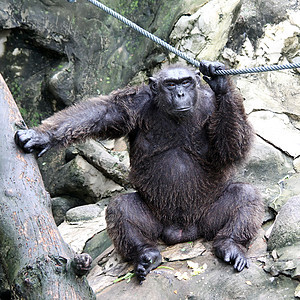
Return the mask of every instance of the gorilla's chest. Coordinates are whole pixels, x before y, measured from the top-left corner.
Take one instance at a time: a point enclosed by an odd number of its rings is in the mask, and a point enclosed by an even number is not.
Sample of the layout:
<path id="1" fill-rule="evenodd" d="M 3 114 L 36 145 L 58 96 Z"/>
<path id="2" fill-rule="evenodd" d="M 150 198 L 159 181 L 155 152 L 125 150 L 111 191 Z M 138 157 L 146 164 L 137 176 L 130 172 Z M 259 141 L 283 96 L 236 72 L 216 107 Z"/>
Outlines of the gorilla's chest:
<path id="1" fill-rule="evenodd" d="M 184 120 L 177 120 L 161 116 L 158 118 L 149 117 L 136 131 L 134 136 L 130 141 L 130 145 L 132 152 L 132 156 L 137 155 L 150 158 L 159 155 L 172 155 L 175 151 L 178 155 L 181 152 L 193 157 L 193 159 L 202 158 L 206 155 L 208 148 L 207 133 L 202 123 L 196 115 L 192 115 Z"/>

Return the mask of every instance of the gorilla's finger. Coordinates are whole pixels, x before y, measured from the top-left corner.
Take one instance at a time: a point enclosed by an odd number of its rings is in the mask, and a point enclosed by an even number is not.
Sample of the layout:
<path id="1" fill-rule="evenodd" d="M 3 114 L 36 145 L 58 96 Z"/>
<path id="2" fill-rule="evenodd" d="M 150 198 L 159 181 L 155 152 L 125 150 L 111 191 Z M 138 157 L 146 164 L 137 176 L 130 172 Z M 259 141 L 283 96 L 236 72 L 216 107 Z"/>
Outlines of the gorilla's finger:
<path id="1" fill-rule="evenodd" d="M 34 149 L 36 146 L 36 141 L 32 140 L 34 139 L 29 139 L 27 143 L 23 146 L 24 151 L 27 151 L 31 153 Z"/>
<path id="2" fill-rule="evenodd" d="M 207 76 L 203 76 L 204 81 L 208 83 L 212 80 Z"/>
<path id="3" fill-rule="evenodd" d="M 40 157 L 46 152 L 50 149 L 50 146 L 46 146 L 42 151 L 38 153 L 38 157 Z"/>
<path id="4" fill-rule="evenodd" d="M 16 132 L 15 137 L 15 142 L 22 147 L 22 146 L 31 138 L 26 135 L 26 130 L 20 130 Z"/>
<path id="5" fill-rule="evenodd" d="M 210 64 L 209 67 L 209 73 L 210 75 L 208 76 L 212 77 L 216 76 L 215 71 L 216 73 L 216 67 L 212 64 Z"/>

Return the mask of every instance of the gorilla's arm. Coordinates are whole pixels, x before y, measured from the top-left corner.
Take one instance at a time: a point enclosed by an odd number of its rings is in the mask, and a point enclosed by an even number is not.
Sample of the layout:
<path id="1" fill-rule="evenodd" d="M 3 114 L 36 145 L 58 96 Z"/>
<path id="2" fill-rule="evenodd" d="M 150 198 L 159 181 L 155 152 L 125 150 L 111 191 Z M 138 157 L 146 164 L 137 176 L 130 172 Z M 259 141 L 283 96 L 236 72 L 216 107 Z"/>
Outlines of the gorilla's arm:
<path id="1" fill-rule="evenodd" d="M 66 146 L 73 142 L 83 140 L 89 137 L 110 138 L 115 138 L 123 136 L 129 133 L 135 126 L 136 118 L 138 111 L 150 97 L 150 90 L 145 87 L 135 87 L 115 91 L 108 96 L 96 97 L 67 108 L 62 111 L 43 121 L 41 125 L 32 129 L 26 130 L 18 130 L 15 136 L 16 143 L 26 152 L 38 151 L 39 157 L 51 148 L 57 145 L 61 145 Z"/>
<path id="2" fill-rule="evenodd" d="M 214 75 L 215 70 L 220 69 L 224 69 L 224 65 L 217 62 L 213 63 L 203 61 L 205 62 L 201 63 L 200 71 L 204 76 L 204 80 L 208 83 L 215 94 L 215 110 L 209 119 L 208 128 L 208 133 L 210 144 L 210 160 L 220 168 L 235 164 L 243 160 L 250 149 L 253 135 L 252 128 L 247 119 L 243 105 L 243 99 L 242 97 L 233 84 L 228 76 L 222 76 Z"/>

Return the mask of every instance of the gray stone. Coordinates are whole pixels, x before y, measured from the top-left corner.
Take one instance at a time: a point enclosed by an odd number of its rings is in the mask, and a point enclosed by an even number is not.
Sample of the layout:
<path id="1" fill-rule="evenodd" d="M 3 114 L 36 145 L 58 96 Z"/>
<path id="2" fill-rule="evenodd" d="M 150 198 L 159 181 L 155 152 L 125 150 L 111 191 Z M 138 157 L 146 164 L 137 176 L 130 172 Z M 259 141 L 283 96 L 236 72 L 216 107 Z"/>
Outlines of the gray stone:
<path id="1" fill-rule="evenodd" d="M 196 242 L 191 242 L 176 244 L 176 245 L 165 248 L 161 253 L 162 257 L 163 257 L 164 261 L 174 261 L 192 259 L 196 257 L 201 255 L 202 253 L 206 251 L 206 249 L 203 244 L 199 241 L 194 241 Z"/>
<path id="2" fill-rule="evenodd" d="M 77 145 L 76 148 L 79 154 L 108 178 L 109 178 L 121 185 L 128 185 L 129 161 L 124 157 L 128 157 L 128 151 L 122 152 L 111 151 L 109 153 L 102 144 L 93 140 L 90 140 L 82 144 Z M 122 156 L 123 154 L 123 160 Z"/>
<path id="3" fill-rule="evenodd" d="M 288 276 L 296 280 L 300 280 L 300 241 L 290 246 L 286 246 L 272 251 L 272 257 L 268 258 L 264 267 L 265 271 L 270 273 L 273 276 L 277 276 L 281 274 Z"/>
<path id="4" fill-rule="evenodd" d="M 103 174 L 90 164 L 83 158 L 78 154 L 74 159 L 69 162 L 61 167 L 61 169 L 57 172 L 55 177 L 52 182 L 50 187 L 52 194 L 59 195 L 64 195 L 68 194 L 81 199 L 88 203 L 92 203 L 97 201 L 102 198 L 110 196 L 115 193 L 123 190 L 123 188 L 119 185 L 113 181 L 106 178 Z"/>
<path id="5" fill-rule="evenodd" d="M 160 47 L 156 46 L 153 42 L 91 4 L 78 1 L 72 4 L 67 1 L 53 0 L 34 1 L 28 0 L 21 1 L 2 0 L 0 10 L 0 29 L 11 29 L 10 34 L 4 48 L 4 53 L 0 58 L 0 69 L 9 84 L 17 83 L 20 88 L 14 95 L 19 104 L 26 109 L 25 121 L 30 122 L 35 113 L 42 115 L 41 119 L 68 104 L 87 95 L 108 93 L 114 89 L 125 86 L 139 70 L 157 66 L 157 58 L 165 60 L 166 56 Z M 196 7 L 202 4 L 205 0 L 182 0 L 174 2 L 170 5 L 166 2 L 161 2 L 158 10 L 156 2 L 143 1 L 135 2 L 129 5 L 127 1 L 114 0 L 105 2 L 108 6 L 147 29 L 161 38 L 166 39 L 174 23 L 183 11 L 193 13 Z M 39 89 L 33 97 L 25 91 L 29 85 L 28 79 L 37 75 L 32 85 Z M 68 72 L 60 72 L 68 63 L 75 65 L 65 70 L 71 70 L 69 77 Z M 54 82 L 53 73 L 62 80 Z M 50 83 L 51 94 L 49 95 L 48 83 Z M 13 51 L 19 55 L 12 55 Z"/>
<path id="6" fill-rule="evenodd" d="M 54 197 L 59 196 L 54 192 L 52 182 L 54 182 L 58 180 L 57 173 L 58 169 L 59 171 L 65 163 L 65 149 L 57 149 L 51 148 L 53 149 L 48 150 L 43 156 L 38 159 L 38 163 L 46 190 L 49 192 L 52 197 Z M 60 194 L 61 197 L 64 194 Z"/>
<path id="7" fill-rule="evenodd" d="M 296 172 L 300 173 L 300 157 L 299 157 L 295 159 L 293 163 L 294 167 L 296 171 Z"/>
<path id="8" fill-rule="evenodd" d="M 74 65 L 70 62 L 61 64 L 50 75 L 47 84 L 49 90 L 57 100 L 62 102 L 66 106 L 73 104 L 75 100 L 74 83 Z"/>
<path id="9" fill-rule="evenodd" d="M 104 264 L 106 267 L 110 266 L 112 267 L 105 272 L 102 265 L 95 267 L 89 275 L 88 278 L 91 287 L 96 291 L 97 299 L 154 299 L 227 299 L 274 299 L 274 294 L 279 299 L 283 298 L 292 299 L 297 283 L 283 276 L 279 277 L 270 277 L 267 273 L 263 271 L 260 265 L 252 262 L 250 268 L 239 273 L 235 272 L 231 266 L 222 262 L 215 257 L 210 251 L 206 251 L 203 255 L 191 260 L 177 261 L 165 263 L 158 268 L 150 272 L 143 284 L 139 285 L 134 277 L 129 280 L 126 279 L 117 283 L 113 283 L 115 279 L 132 271 L 129 265 L 125 265 L 121 268 L 122 263 L 114 258 L 114 254 L 110 255 Z"/>
<path id="10" fill-rule="evenodd" d="M 296 174 L 292 174 L 288 175 L 283 178 L 278 182 L 278 186 L 280 190 L 278 195 L 270 202 L 268 204 L 274 211 L 279 212 L 282 206 L 292 197 L 300 194 L 300 184 L 299 186 L 300 178 L 300 174 L 298 173 Z"/>
<path id="11" fill-rule="evenodd" d="M 106 230 L 104 230 L 100 232 L 95 234 L 91 239 L 87 241 L 83 250 L 84 253 L 87 253 L 94 259 L 100 255 L 102 253 L 108 248 L 112 245 L 112 242 L 108 235 Z"/>
<path id="12" fill-rule="evenodd" d="M 197 12 L 190 16 L 186 14 L 180 18 L 175 25 L 170 37 L 173 42 L 178 49 L 189 55 L 200 59 L 215 60 L 226 43 L 228 37 L 230 25 L 236 16 L 236 13 L 241 2 L 240 0 L 227 0 L 223 1 L 219 0 L 214 0 L 206 2 Z M 179 58 L 175 57 L 175 61 Z M 217 25 L 218 30 L 215 29 Z"/>
<path id="13" fill-rule="evenodd" d="M 300 283 L 299 283 L 295 291 L 294 295 L 295 297 L 300 298 Z"/>
<path id="14" fill-rule="evenodd" d="M 66 212 L 70 209 L 77 206 L 83 205 L 84 203 L 83 201 L 75 198 L 67 197 L 56 197 L 51 199 L 53 217 L 57 226 L 61 224 L 65 219 Z"/>
<path id="15" fill-rule="evenodd" d="M 284 114 L 276 114 L 272 112 L 268 111 L 258 111 L 250 114 L 249 118 L 252 123 L 257 134 L 286 153 L 293 157 L 296 157 L 300 155 L 300 131 L 293 126 L 290 122 L 288 117 Z"/>
<path id="16" fill-rule="evenodd" d="M 300 196 L 296 196 L 289 199 L 285 205 L 283 205 L 276 218 L 275 223 L 270 236 L 268 243 L 268 250 L 271 250 L 281 248 L 285 246 L 290 246 L 300 241 L 300 213 L 299 215 L 300 207 Z"/>
<path id="17" fill-rule="evenodd" d="M 91 220 L 96 218 L 100 216 L 102 212 L 102 209 L 96 204 L 90 204 L 88 205 L 78 206 L 67 211 L 66 216 L 66 221 L 70 223 L 84 221 Z"/>
<path id="18" fill-rule="evenodd" d="M 63 238 L 66 242 L 70 244 L 74 251 L 78 253 L 82 253 L 87 241 L 99 233 L 106 229 L 105 214 L 105 205 L 92 204 L 79 207 L 72 209 L 74 211 L 69 213 L 73 215 L 71 223 L 66 221 L 59 225 L 58 228 Z M 87 220 L 88 215 L 91 217 Z M 104 201 L 106 204 L 108 202 Z"/>
<path id="19" fill-rule="evenodd" d="M 280 206 L 278 198 L 282 199 L 282 194 L 285 189 L 286 182 L 285 178 L 289 178 L 292 171 L 293 173 L 293 163 L 292 159 L 259 137 L 255 137 L 253 148 L 252 148 L 246 163 L 239 171 L 236 180 L 241 181 L 248 182 L 254 185 L 259 190 L 266 205 L 266 207 L 270 206 L 274 209 L 278 210 Z M 266 220 L 274 217 L 274 214 L 268 214 Z M 281 185 L 283 181 L 285 185 Z M 274 203 L 277 201 L 276 206 Z"/>

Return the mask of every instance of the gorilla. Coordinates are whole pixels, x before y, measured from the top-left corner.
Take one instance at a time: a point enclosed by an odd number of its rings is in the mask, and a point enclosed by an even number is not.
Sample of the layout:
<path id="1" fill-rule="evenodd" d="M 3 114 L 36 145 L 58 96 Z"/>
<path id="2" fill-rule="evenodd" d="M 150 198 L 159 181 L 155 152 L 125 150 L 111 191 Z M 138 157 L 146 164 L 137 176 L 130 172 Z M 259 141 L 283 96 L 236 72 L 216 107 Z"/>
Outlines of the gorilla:
<path id="1" fill-rule="evenodd" d="M 161 263 L 161 255 L 157 247 L 157 241 L 161 240 L 169 245 L 194 240 L 202 237 L 213 242 L 213 246 L 216 256 L 233 265 L 238 272 L 250 265 L 246 255 L 247 247 L 261 225 L 263 210 L 262 201 L 255 188 L 248 184 L 233 181 L 234 170 L 246 157 L 251 145 L 253 132 L 245 114 L 242 97 L 236 89 L 228 76 L 217 76 L 215 71 L 226 68 L 223 64 L 216 62 L 201 61 L 200 71 L 206 84 L 202 82 L 199 72 L 187 67 L 176 65 L 169 66 L 149 79 L 149 84 L 117 90 L 106 96 L 91 98 L 57 113 L 34 129 L 16 131 L 15 142 L 26 152 L 37 151 L 39 157 L 52 147 L 60 145 L 66 146 L 75 141 L 81 141 L 89 137 L 104 139 L 114 139 L 124 136 L 128 137 L 131 168 L 129 178 L 136 192 L 115 197 L 108 206 L 106 215 L 107 229 L 117 251 L 123 258 L 133 263 L 138 280 L 142 282 L 150 271 Z"/>

